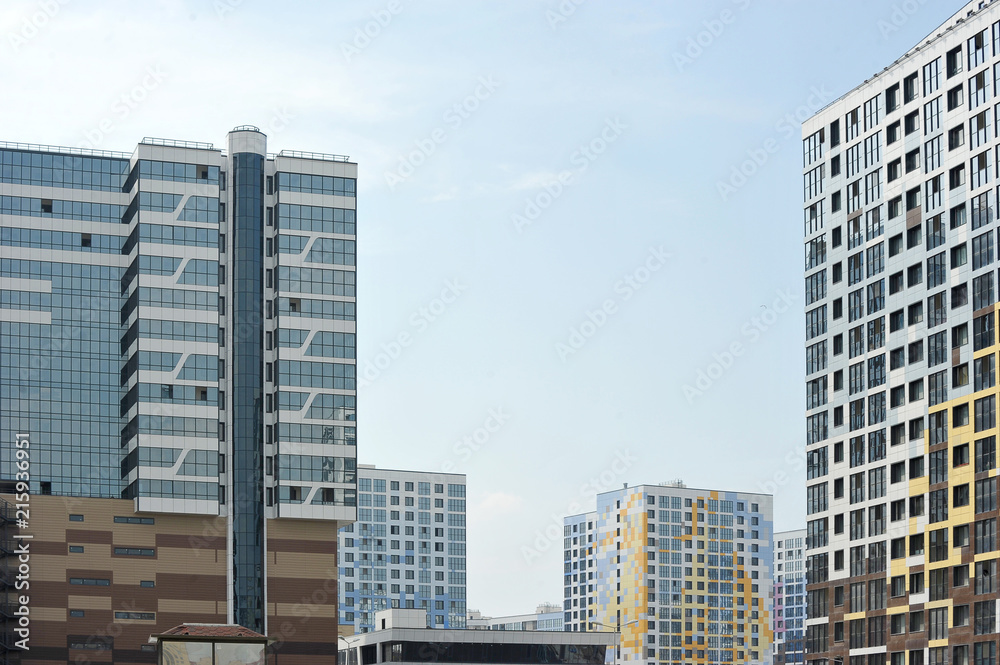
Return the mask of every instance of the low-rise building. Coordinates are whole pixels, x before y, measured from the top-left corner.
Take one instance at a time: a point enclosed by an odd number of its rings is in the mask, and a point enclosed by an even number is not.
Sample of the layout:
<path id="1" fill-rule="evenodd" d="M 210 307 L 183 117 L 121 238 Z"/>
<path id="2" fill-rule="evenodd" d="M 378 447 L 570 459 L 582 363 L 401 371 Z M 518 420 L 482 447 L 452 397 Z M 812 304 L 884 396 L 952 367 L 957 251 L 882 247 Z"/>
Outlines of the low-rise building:
<path id="1" fill-rule="evenodd" d="M 527 630 L 550 631 L 562 631 L 564 627 L 563 620 L 563 611 L 559 605 L 548 603 L 539 604 L 534 613 L 528 614 L 494 617 L 486 617 L 477 611 L 468 611 L 467 628 L 482 630 Z"/>
<path id="2" fill-rule="evenodd" d="M 608 632 L 575 632 L 524 630 L 499 631 L 427 628 L 426 610 L 391 609 L 375 613 L 375 631 L 342 639 L 338 665 L 376 665 L 380 663 L 458 663 L 469 665 L 522 665 L 541 664 L 604 665 L 607 652 L 615 643 L 615 634 Z"/>

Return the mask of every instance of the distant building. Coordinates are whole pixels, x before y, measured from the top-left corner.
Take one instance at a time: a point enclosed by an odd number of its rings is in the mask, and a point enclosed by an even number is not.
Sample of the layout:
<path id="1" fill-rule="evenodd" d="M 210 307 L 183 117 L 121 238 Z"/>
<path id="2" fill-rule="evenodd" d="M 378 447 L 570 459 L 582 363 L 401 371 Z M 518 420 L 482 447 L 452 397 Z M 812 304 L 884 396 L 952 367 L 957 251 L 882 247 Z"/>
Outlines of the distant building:
<path id="1" fill-rule="evenodd" d="M 339 665 L 376 665 L 383 662 L 400 663 L 459 663 L 469 665 L 531 665 L 535 664 L 562 665 L 604 665 L 607 651 L 614 643 L 614 634 L 596 632 L 580 633 L 529 630 L 515 631 L 496 631 L 429 628 L 425 610 L 390 609 L 377 612 L 374 619 L 377 630 L 341 640 L 342 647 L 339 653 Z"/>
<path id="2" fill-rule="evenodd" d="M 771 657 L 772 503 L 771 495 L 694 489 L 678 483 L 630 487 L 598 494 L 596 512 L 564 518 L 564 623 L 568 631 L 621 631 L 620 662 L 693 664 L 726 663 L 768 663 Z"/>
<path id="3" fill-rule="evenodd" d="M 559 631 L 563 630 L 563 611 L 559 605 L 544 603 L 538 606 L 533 614 L 529 614 L 495 617 L 484 617 L 477 611 L 469 612 L 467 625 L 469 629 L 490 630 L 522 630 Z"/>
<path id="4" fill-rule="evenodd" d="M 806 609 L 806 588 L 804 543 L 806 529 L 793 530 L 774 534 L 774 590 L 773 594 L 774 608 L 774 630 L 773 661 L 775 665 L 804 662 L 804 644 Z"/>
<path id="5" fill-rule="evenodd" d="M 375 612 L 386 609 L 425 609 L 429 628 L 464 628 L 466 620 L 466 476 L 458 474 L 379 469 L 371 465 L 358 465 L 358 522 L 341 529 L 339 534 L 340 626 L 352 626 L 354 634 L 375 630 Z"/>

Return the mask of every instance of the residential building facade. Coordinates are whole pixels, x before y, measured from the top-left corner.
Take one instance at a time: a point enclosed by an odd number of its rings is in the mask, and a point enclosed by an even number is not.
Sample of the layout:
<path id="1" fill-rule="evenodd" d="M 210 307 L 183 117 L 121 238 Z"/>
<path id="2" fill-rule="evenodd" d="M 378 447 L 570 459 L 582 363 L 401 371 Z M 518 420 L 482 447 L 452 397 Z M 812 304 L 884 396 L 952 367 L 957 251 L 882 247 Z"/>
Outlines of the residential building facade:
<path id="1" fill-rule="evenodd" d="M 263 634 L 302 597 L 285 603 L 270 581 L 282 564 L 274 560 L 271 537 L 309 523 L 309 552 L 326 554 L 335 571 L 335 531 L 356 516 L 355 256 L 356 164 L 341 156 L 287 151 L 269 155 L 266 136 L 254 127 L 241 125 L 228 134 L 225 151 L 206 143 L 145 138 L 131 154 L 23 144 L 0 143 L 0 437 L 12 442 L 23 433 L 29 441 L 31 493 L 64 498 L 51 520 L 126 518 L 129 511 L 146 527 L 169 522 L 175 530 L 189 516 L 190 537 L 220 553 L 224 584 L 213 599 L 212 622 L 235 623 Z M 14 445 L 0 448 L 0 480 L 4 493 L 19 489 Z M 106 580 L 111 595 L 122 593 L 113 556 L 77 579 Z M 182 623 L 176 616 L 162 622 L 155 603 L 137 609 L 150 633 Z M 336 635 L 335 601 L 312 616 Z M 71 507 L 86 498 L 109 501 L 84 513 Z M 139 653 L 140 646 L 117 639 L 113 649 Z M 64 629 L 46 633 L 68 648 Z M 170 532 L 170 547 L 181 547 L 179 534 Z M 74 624 L 86 635 L 88 619 Z"/>
<path id="2" fill-rule="evenodd" d="M 997 78 L 1000 73 L 1000 2 L 970 2 L 913 49 L 803 123 L 806 313 L 807 587 L 806 658 L 811 663 L 857 665 L 990 664 L 996 661 L 998 588 L 997 583 L 996 417 L 997 169 Z"/>
<path id="3" fill-rule="evenodd" d="M 459 474 L 382 469 L 368 465 L 358 465 L 358 515 L 356 523 L 342 528 L 339 534 L 340 573 L 343 583 L 340 589 L 340 621 L 343 626 L 353 626 L 355 634 L 375 630 L 375 612 L 388 609 L 423 609 L 430 628 L 466 628 L 466 476 Z"/>
<path id="4" fill-rule="evenodd" d="M 696 489 L 672 483 L 629 487 L 598 494 L 594 512 L 564 518 L 564 626 L 571 631 L 616 631 L 621 638 L 617 662 L 670 663 L 766 663 L 771 659 L 771 580 L 773 560 L 773 508 L 771 495 Z"/>
<path id="5" fill-rule="evenodd" d="M 806 610 L 805 529 L 775 533 L 773 576 L 774 576 L 773 595 L 774 612 L 773 617 L 774 628 L 773 661 L 775 665 L 804 662 L 804 643 Z"/>

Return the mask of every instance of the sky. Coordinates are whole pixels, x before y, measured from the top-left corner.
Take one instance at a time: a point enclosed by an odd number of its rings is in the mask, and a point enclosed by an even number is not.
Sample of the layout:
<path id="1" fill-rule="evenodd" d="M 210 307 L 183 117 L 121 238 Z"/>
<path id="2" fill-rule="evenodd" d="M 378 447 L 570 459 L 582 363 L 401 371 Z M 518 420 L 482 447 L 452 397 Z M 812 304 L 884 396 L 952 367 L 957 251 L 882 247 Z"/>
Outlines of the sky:
<path id="1" fill-rule="evenodd" d="M 961 3 L 920 0 L 724 0 L 639 2 L 584 0 L 272 2 L 253 0 L 8 0 L 0 5 L 2 140 L 130 152 L 144 136 L 223 144 L 232 127 L 252 123 L 268 135 L 270 153 L 286 149 L 349 155 L 358 165 L 358 462 L 382 467 L 465 473 L 468 481 L 468 606 L 491 616 L 530 612 L 541 602 L 562 600 L 560 528 L 563 516 L 593 509 L 597 491 L 681 479 L 690 487 L 774 493 L 776 530 L 804 528 L 804 328 L 801 121 L 887 66 L 961 8 Z"/>

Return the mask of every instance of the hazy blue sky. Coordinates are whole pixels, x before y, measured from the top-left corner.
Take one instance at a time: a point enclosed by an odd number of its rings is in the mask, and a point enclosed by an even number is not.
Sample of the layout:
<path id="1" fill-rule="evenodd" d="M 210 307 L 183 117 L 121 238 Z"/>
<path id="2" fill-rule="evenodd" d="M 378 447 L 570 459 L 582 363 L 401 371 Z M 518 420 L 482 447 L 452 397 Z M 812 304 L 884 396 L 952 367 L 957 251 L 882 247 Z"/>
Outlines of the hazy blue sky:
<path id="1" fill-rule="evenodd" d="M 693 487 L 774 491 L 777 528 L 804 528 L 804 364 L 800 119 L 880 71 L 960 8 L 960 3 L 919 0 L 642 2 L 585 0 L 272 2 L 230 0 L 65 2 L 9 0 L 0 5 L 4 140 L 130 151 L 144 135 L 223 143 L 233 126 L 253 123 L 269 134 L 269 148 L 344 153 L 359 163 L 358 234 L 358 364 L 365 382 L 359 392 L 359 461 L 385 467 L 454 470 L 469 475 L 469 606 L 493 615 L 531 611 L 539 601 L 561 601 L 561 545 L 544 534 L 568 512 L 592 509 L 595 490 L 680 478 Z M 733 171 L 753 158 L 751 177 L 741 180 Z"/>

